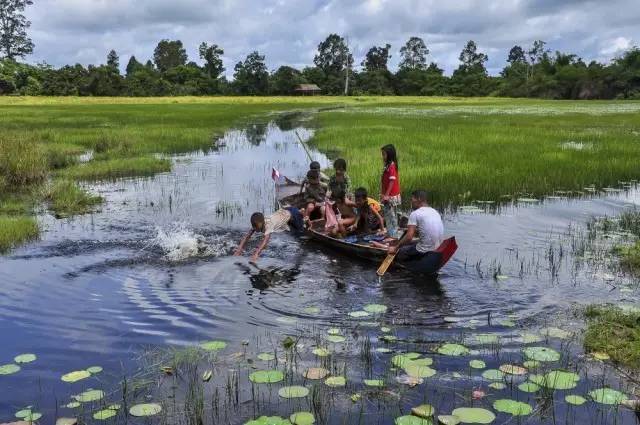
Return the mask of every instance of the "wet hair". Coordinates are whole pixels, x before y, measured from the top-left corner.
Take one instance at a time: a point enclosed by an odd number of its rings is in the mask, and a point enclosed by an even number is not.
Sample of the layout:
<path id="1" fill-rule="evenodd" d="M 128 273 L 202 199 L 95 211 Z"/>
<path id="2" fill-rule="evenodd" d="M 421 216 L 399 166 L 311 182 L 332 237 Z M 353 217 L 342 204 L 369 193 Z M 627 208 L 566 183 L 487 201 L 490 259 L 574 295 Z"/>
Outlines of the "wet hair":
<path id="1" fill-rule="evenodd" d="M 382 147 L 381 151 L 385 152 L 386 156 L 385 166 L 389 166 L 391 163 L 395 163 L 396 167 L 396 169 L 399 169 L 399 167 L 397 155 L 396 150 L 393 144 L 389 144 Z"/>
<path id="2" fill-rule="evenodd" d="M 310 170 L 320 170 L 321 168 L 321 166 L 319 162 L 318 161 L 314 161 L 310 163 Z"/>
<path id="3" fill-rule="evenodd" d="M 343 189 L 338 189 L 333 192 L 332 191 L 331 198 L 334 200 L 339 200 L 343 202 L 344 202 L 346 195 Z"/>
<path id="4" fill-rule="evenodd" d="M 365 199 L 365 201 L 368 197 L 368 193 L 366 189 L 361 187 L 359 188 L 357 188 L 354 193 L 354 198 L 357 199 Z"/>
<path id="5" fill-rule="evenodd" d="M 421 202 L 427 202 L 428 196 L 427 192 L 424 190 L 417 190 L 413 191 L 411 196 Z"/>
<path id="6" fill-rule="evenodd" d="M 344 158 L 339 158 L 334 161 L 334 169 L 340 169 L 346 171 L 347 169 L 347 165 L 346 160 L 342 159 Z"/>
<path id="7" fill-rule="evenodd" d="M 319 171 L 315 169 L 310 169 L 307 173 L 307 179 L 319 179 L 320 175 Z"/>
<path id="8" fill-rule="evenodd" d="M 250 221 L 253 229 L 256 229 L 265 222 L 265 218 L 263 214 L 259 212 L 256 212 L 251 215 Z"/>

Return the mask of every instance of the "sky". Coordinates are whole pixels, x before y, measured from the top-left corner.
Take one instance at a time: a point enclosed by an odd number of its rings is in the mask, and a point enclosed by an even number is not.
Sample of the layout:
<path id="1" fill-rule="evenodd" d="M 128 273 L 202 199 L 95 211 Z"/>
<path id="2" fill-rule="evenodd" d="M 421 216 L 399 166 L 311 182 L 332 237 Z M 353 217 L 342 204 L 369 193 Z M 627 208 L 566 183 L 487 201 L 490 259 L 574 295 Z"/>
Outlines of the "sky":
<path id="1" fill-rule="evenodd" d="M 469 39 L 475 40 L 480 50 L 488 55 L 487 69 L 495 76 L 504 67 L 508 51 L 516 43 L 527 49 L 536 38 L 546 41 L 548 49 L 574 53 L 586 60 L 606 61 L 640 42 L 640 0 L 339 0 L 35 0 L 26 13 L 32 24 L 29 33 L 35 44 L 35 52 L 26 59 L 30 62 L 46 62 L 55 66 L 78 63 L 85 64 L 105 64 L 108 51 L 114 49 L 118 52 L 123 69 L 132 54 L 141 62 L 151 58 L 157 42 L 162 39 L 181 39 L 191 59 L 199 63 L 197 49 L 202 40 L 223 47 L 227 77 L 233 75 L 233 65 L 255 50 L 266 56 L 267 67 L 273 71 L 283 64 L 301 68 L 312 64 L 317 45 L 332 32 L 346 37 L 358 66 L 371 46 L 392 44 L 391 70 L 396 69 L 399 58 L 399 48 L 413 35 L 424 39 L 430 51 L 429 61 L 434 61 L 449 74 L 457 67 L 459 53 Z"/>

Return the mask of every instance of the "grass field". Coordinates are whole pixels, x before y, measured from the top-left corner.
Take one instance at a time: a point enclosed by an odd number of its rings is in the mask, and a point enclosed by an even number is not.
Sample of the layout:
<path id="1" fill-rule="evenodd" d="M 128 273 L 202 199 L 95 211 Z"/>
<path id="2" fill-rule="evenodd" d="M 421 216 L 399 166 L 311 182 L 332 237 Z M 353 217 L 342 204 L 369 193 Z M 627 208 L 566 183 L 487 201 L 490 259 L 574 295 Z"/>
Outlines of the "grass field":
<path id="1" fill-rule="evenodd" d="M 640 152 L 640 102 L 575 102 L 488 98 L 341 97 L 127 98 L 48 98 L 2 97 L 0 103 L 0 212 L 10 217 L 28 218 L 34 205 L 44 203 L 61 216 L 89 211 L 98 200 L 90 195 L 81 196 L 74 182 L 149 175 L 169 170 L 170 164 L 162 155 L 205 149 L 227 129 L 252 119 L 283 111 L 320 108 L 315 120 L 319 128 L 313 143 L 333 156 L 342 155 L 349 161 L 349 172 L 355 184 L 364 185 L 374 194 L 378 194 L 381 165 L 379 147 L 393 142 L 399 151 L 401 180 L 405 195 L 414 188 L 423 187 L 431 191 L 434 203 L 441 207 L 463 204 L 475 200 L 499 200 L 523 195 L 541 196 L 557 190 L 579 190 L 588 185 L 603 187 L 638 178 L 640 171 L 636 165 Z M 90 162 L 79 164 L 79 155 L 91 151 L 93 156 Z"/>

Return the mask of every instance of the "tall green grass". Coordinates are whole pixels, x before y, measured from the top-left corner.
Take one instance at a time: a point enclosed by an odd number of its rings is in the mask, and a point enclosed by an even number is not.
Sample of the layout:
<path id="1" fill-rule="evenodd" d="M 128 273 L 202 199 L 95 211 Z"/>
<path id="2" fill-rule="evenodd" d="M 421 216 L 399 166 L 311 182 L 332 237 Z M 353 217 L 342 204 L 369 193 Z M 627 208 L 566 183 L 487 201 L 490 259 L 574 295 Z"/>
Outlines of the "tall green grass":
<path id="1" fill-rule="evenodd" d="M 129 158 L 117 158 L 98 161 L 94 161 L 84 164 L 76 165 L 65 169 L 58 174 L 64 178 L 78 180 L 105 180 L 136 176 L 150 176 L 162 172 L 166 172 L 171 170 L 171 160 L 149 156 Z"/>
<path id="2" fill-rule="evenodd" d="M 46 193 L 46 197 L 49 202 L 51 210 L 59 217 L 64 217 L 77 214 L 81 214 L 89 212 L 97 205 L 102 203 L 103 199 L 99 196 L 95 196 L 88 193 L 73 182 L 68 180 L 58 180 L 51 185 Z"/>
<path id="3" fill-rule="evenodd" d="M 624 366 L 638 370 L 640 366 L 640 311 L 624 311 L 616 306 L 604 305 L 588 307 L 585 313 L 588 326 L 584 338 L 584 344 L 586 352 L 605 352 L 616 362 Z"/>
<path id="4" fill-rule="evenodd" d="M 10 216 L 0 215 L 0 253 L 5 253 L 14 247 L 34 239 L 38 237 L 39 233 L 38 225 L 33 217 L 23 216 Z"/>

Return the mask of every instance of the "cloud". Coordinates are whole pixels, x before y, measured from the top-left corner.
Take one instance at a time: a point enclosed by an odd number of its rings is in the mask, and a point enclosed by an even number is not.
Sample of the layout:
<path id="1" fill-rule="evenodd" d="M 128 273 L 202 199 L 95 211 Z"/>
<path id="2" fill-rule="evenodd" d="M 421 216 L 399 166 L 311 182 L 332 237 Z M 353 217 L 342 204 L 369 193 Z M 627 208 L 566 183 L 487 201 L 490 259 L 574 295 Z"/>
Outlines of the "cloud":
<path id="1" fill-rule="evenodd" d="M 36 50 L 29 60 L 33 62 L 45 61 L 57 66 L 69 63 L 105 63 L 108 50 L 116 49 L 124 65 L 132 54 L 142 61 L 149 59 L 157 42 L 165 38 L 182 40 L 192 60 L 198 60 L 197 48 L 201 41 L 213 42 L 223 47 L 227 74 L 232 75 L 233 65 L 255 49 L 266 55 L 270 70 L 286 63 L 300 67 L 311 65 L 318 44 L 331 32 L 347 36 L 358 65 L 371 45 L 392 44 L 392 68 L 398 64 L 400 48 L 409 37 L 416 35 L 424 38 L 431 51 L 430 60 L 435 61 L 449 73 L 457 66 L 459 51 L 472 38 L 489 57 L 488 69 L 495 75 L 504 66 L 508 50 L 517 43 L 526 48 L 536 39 L 546 40 L 550 49 L 572 52 L 587 60 L 608 60 L 640 39 L 640 11 L 635 0 L 610 0 L 606 2 L 581 0 L 457 0 L 453 3 L 434 0 L 180 0 L 41 0 L 29 8 L 28 14 L 33 23 L 30 33 L 36 45 Z"/>

